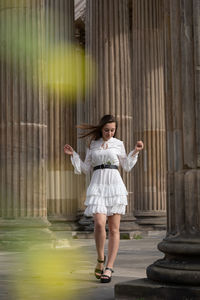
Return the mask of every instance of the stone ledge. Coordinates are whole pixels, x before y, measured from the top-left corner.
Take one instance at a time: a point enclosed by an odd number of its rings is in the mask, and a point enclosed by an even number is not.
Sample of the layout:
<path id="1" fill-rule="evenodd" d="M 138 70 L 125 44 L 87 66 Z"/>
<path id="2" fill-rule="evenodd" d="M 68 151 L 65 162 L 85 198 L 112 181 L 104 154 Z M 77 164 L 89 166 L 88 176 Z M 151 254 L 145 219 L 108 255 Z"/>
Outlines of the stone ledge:
<path id="1" fill-rule="evenodd" d="M 76 231 L 72 232 L 72 238 L 77 239 L 93 239 L 94 237 L 94 232 L 90 231 Z M 132 240 L 133 239 L 142 239 L 142 232 L 138 231 L 129 232 L 120 232 L 120 239 Z M 107 233 L 107 239 L 108 237 L 108 231 Z"/>
<path id="2" fill-rule="evenodd" d="M 94 237 L 94 233 L 91 231 L 74 231 L 70 234 L 72 234 L 72 238 L 75 239 L 93 239 Z"/>
<path id="3" fill-rule="evenodd" d="M 115 285 L 115 300 L 200 300 L 200 287 L 194 286 L 179 285 L 171 284 L 172 285 L 156 282 L 157 281 L 152 281 L 146 278 L 135 280 L 120 283 Z"/>
<path id="4" fill-rule="evenodd" d="M 140 239 L 148 237 L 156 237 L 156 238 L 160 236 L 161 238 L 162 239 L 165 235 L 166 232 L 162 230 L 161 232 L 160 230 L 154 231 L 140 231 L 136 230 L 138 231 L 120 231 L 120 239 L 122 240 L 124 239 L 129 240 L 136 239 Z M 77 239 L 92 239 L 94 238 L 94 234 L 93 231 L 72 231 L 72 238 Z M 108 235 L 108 232 L 107 233 Z"/>

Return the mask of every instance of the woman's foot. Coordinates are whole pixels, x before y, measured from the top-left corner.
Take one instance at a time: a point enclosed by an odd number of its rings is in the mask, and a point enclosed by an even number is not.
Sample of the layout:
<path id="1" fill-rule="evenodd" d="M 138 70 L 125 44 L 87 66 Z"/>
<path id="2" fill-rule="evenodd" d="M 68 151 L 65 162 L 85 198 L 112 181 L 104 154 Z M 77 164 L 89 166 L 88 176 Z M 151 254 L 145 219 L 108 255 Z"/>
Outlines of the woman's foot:
<path id="1" fill-rule="evenodd" d="M 105 270 L 101 276 L 101 283 L 109 283 L 111 281 L 112 273 L 114 272 L 112 268 L 106 267 Z"/>
<path id="2" fill-rule="evenodd" d="M 104 266 L 106 258 L 106 257 L 105 255 L 103 260 L 99 259 L 97 259 L 97 264 L 95 270 L 95 277 L 98 279 L 100 279 L 102 274 L 103 274 Z"/>

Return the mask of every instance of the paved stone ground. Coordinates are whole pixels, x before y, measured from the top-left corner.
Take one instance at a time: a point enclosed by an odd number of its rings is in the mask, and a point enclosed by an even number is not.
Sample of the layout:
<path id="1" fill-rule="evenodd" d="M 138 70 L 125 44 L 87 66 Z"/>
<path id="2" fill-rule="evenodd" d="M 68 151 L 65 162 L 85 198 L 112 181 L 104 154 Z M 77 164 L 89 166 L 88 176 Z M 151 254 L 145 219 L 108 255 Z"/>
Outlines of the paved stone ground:
<path id="1" fill-rule="evenodd" d="M 114 284 L 121 282 L 146 277 L 146 267 L 157 259 L 164 256 L 157 249 L 157 244 L 165 235 L 164 231 L 153 233 L 140 239 L 126 240 L 121 240 L 117 259 L 114 268 L 115 271 L 113 275 L 112 280 L 109 284 L 102 284 L 94 277 L 93 272 L 96 262 L 96 254 L 94 240 L 90 239 L 84 240 L 69 240 L 69 249 L 57 249 L 52 252 L 46 250 L 40 251 L 36 250 L 25 253 L 19 252 L 0 252 L 0 300 L 31 300 L 35 299 L 42 300 L 77 300 L 101 300 L 114 300 Z M 106 245 L 105 254 L 107 254 L 107 240 Z"/>

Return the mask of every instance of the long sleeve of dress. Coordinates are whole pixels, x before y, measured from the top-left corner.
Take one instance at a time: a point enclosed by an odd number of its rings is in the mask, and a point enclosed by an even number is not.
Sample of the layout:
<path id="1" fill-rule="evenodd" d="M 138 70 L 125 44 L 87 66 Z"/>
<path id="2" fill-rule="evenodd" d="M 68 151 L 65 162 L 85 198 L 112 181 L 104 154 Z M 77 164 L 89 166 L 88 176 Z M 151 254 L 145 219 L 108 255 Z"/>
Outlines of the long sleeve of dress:
<path id="1" fill-rule="evenodd" d="M 134 150 L 131 151 L 128 155 L 128 157 L 125 150 L 124 143 L 122 143 L 121 148 L 121 150 L 119 156 L 119 160 L 121 165 L 124 170 L 128 172 L 131 171 L 131 170 L 135 165 L 138 159 L 138 153 L 136 153 L 133 157 L 133 154 Z"/>
<path id="2" fill-rule="evenodd" d="M 90 172 L 91 168 L 91 163 L 92 159 L 91 154 L 91 150 L 89 149 L 87 149 L 85 161 L 84 162 L 81 160 L 79 154 L 74 151 L 73 150 L 73 155 L 71 156 L 71 160 L 73 167 L 74 165 L 74 170 L 75 174 L 81 174 L 82 172 L 86 174 L 88 174 Z"/>

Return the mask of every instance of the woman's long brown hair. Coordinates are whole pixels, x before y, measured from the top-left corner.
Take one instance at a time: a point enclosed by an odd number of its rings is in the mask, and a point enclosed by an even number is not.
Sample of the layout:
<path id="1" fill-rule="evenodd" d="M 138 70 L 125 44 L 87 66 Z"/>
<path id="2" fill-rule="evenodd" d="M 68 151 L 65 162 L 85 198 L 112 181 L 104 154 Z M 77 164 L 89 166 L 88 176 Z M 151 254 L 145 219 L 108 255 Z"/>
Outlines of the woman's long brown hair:
<path id="1" fill-rule="evenodd" d="M 114 116 L 110 115 L 104 115 L 100 120 L 98 125 L 84 124 L 77 125 L 76 127 L 85 131 L 85 130 L 89 130 L 88 131 L 86 134 L 85 132 L 81 134 L 80 134 L 79 138 L 83 138 L 90 137 L 89 145 L 90 145 L 92 140 L 97 140 L 102 137 L 102 128 L 103 128 L 105 124 L 109 123 L 113 123 L 113 121 L 116 125 L 116 127 L 114 137 L 116 136 L 118 124 L 116 119 Z"/>

